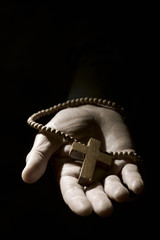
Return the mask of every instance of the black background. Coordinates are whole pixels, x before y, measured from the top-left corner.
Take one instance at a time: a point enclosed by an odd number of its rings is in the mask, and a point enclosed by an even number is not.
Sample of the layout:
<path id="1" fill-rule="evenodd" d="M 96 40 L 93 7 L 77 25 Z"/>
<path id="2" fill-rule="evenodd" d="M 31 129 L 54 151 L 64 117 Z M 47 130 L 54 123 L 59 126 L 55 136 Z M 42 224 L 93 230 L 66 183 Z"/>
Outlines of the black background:
<path id="1" fill-rule="evenodd" d="M 152 39 L 152 24 L 150 20 L 150 15 L 145 15 L 142 10 L 131 15 L 130 10 L 124 20 L 121 14 L 117 18 L 113 17 L 107 18 L 105 14 L 97 15 L 79 14 L 75 13 L 69 14 L 58 14 L 51 4 L 23 5 L 8 3 L 1 7 L 1 75 L 0 101 L 1 105 L 1 116 L 0 120 L 1 132 L 1 159 L 0 163 L 1 169 L 1 187 L 0 224 L 2 235 L 11 234 L 17 236 L 52 236 L 63 235 L 67 237 L 74 236 L 93 236 L 97 233 L 101 236 L 111 235 L 115 237 L 125 236 L 130 237 L 144 236 L 149 231 L 154 234 L 155 229 L 151 227 L 152 218 L 151 214 L 155 213 L 157 199 L 156 201 L 154 186 L 155 181 L 153 176 L 155 171 L 155 165 L 149 163 L 153 160 L 154 139 L 152 134 L 157 132 L 154 117 L 154 109 L 155 105 L 152 96 L 153 88 L 151 63 L 153 59 L 151 56 L 153 44 Z M 120 55 L 118 62 L 118 72 L 111 74 L 113 78 L 114 97 L 125 105 L 130 117 L 131 128 L 138 150 L 145 161 L 145 179 L 146 187 L 143 195 L 135 201 L 123 204 L 115 204 L 115 210 L 113 216 L 105 219 L 99 217 L 94 214 L 88 217 L 80 217 L 71 212 L 63 201 L 61 194 L 49 167 L 44 175 L 37 183 L 30 185 L 25 184 L 21 178 L 21 172 L 25 164 L 25 157 L 32 145 L 36 131 L 27 126 L 26 120 L 32 113 L 66 100 L 74 77 L 75 70 L 82 53 L 92 54 L 95 45 L 97 46 L 95 56 L 100 48 L 100 55 L 107 52 L 112 52 L 114 48 Z M 117 60 L 112 63 L 113 71 L 117 66 Z M 107 47 L 101 47 L 107 42 Z M 103 97 L 106 91 L 102 92 Z"/>

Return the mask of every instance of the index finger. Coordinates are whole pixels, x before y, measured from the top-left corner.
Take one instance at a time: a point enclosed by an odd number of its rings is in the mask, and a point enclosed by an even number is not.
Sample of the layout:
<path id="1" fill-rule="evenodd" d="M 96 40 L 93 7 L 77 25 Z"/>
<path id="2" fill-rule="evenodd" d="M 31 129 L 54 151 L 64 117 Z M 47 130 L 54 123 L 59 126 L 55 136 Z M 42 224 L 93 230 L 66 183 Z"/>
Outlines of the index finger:
<path id="1" fill-rule="evenodd" d="M 29 183 L 33 183 L 37 181 L 44 173 L 46 169 L 48 162 L 50 158 L 58 149 L 62 144 L 63 141 L 64 140 L 55 135 L 52 136 L 49 134 L 38 133 L 35 138 L 35 140 L 33 146 L 31 150 L 28 154 L 26 158 L 26 165 L 22 172 L 22 178 L 24 182 Z"/>

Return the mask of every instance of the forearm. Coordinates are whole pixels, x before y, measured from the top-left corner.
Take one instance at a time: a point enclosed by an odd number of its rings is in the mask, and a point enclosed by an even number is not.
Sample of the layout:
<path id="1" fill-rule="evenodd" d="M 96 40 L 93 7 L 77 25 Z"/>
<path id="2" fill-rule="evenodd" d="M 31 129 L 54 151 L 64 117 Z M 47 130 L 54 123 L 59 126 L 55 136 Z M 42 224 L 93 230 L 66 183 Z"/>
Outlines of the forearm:
<path id="1" fill-rule="evenodd" d="M 97 56 L 87 57 L 82 56 L 77 65 L 74 73 L 70 91 L 68 97 L 68 99 L 83 97 L 92 97 L 105 98 L 105 99 L 117 102 L 121 106 L 125 107 L 126 111 L 133 111 L 133 108 L 136 102 L 137 95 L 135 93 L 135 87 L 131 79 L 128 78 L 127 72 L 125 64 L 122 63 L 122 59 L 116 57 L 113 60 L 113 56 L 108 56 L 106 52 Z"/>
<path id="2" fill-rule="evenodd" d="M 104 46 L 94 51 L 94 49 L 89 51 L 85 53 L 80 57 L 78 62 L 76 65 L 75 70 L 73 76 L 71 87 L 68 97 L 70 99 L 80 97 L 92 97 L 105 98 L 116 101 L 122 103 L 126 93 L 124 85 L 125 83 L 124 71 L 123 70 L 122 61 L 120 57 L 118 57 L 118 51 L 113 57 L 113 49 L 106 50 Z"/>

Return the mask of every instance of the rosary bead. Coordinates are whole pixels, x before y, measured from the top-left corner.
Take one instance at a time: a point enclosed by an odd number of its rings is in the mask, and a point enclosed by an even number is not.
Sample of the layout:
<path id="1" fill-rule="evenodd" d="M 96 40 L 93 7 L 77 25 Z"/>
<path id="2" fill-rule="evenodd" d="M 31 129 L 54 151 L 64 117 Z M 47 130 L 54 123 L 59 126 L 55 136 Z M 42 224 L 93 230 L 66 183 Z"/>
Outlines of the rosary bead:
<path id="1" fill-rule="evenodd" d="M 57 106 L 57 110 L 60 110 L 62 108 L 62 104 L 60 102 Z"/>
<path id="2" fill-rule="evenodd" d="M 107 100 L 105 98 L 103 101 L 104 106 L 105 105 L 107 104 Z"/>
<path id="3" fill-rule="evenodd" d="M 44 129 L 48 132 L 51 132 L 51 127 L 46 126 L 46 129 Z"/>
<path id="4" fill-rule="evenodd" d="M 88 100 L 90 104 L 93 104 L 93 98 L 89 98 Z"/>
<path id="5" fill-rule="evenodd" d="M 107 101 L 107 105 L 110 106 L 112 105 L 112 103 L 109 99 L 109 101 Z"/>
<path id="6" fill-rule="evenodd" d="M 42 124 L 38 124 L 38 130 L 41 130 L 43 126 Z"/>
<path id="7" fill-rule="evenodd" d="M 70 101 L 70 106 L 73 107 L 74 107 L 75 103 L 75 101 L 73 100 Z"/>
<path id="8" fill-rule="evenodd" d="M 114 102 L 112 102 L 112 106 L 113 108 L 116 107 L 116 103 Z"/>
<path id="9" fill-rule="evenodd" d="M 103 99 L 99 98 L 101 99 L 98 99 L 98 104 L 102 104 L 103 103 Z"/>
<path id="10" fill-rule="evenodd" d="M 45 131 L 46 130 L 46 126 L 42 126 L 41 129 L 41 131 Z"/>
<path id="11" fill-rule="evenodd" d="M 64 103 L 62 103 L 62 107 L 65 108 L 67 107 L 67 105 L 64 101 Z"/>
<path id="12" fill-rule="evenodd" d="M 93 98 L 93 103 L 96 104 L 97 104 L 98 100 L 97 98 Z"/>
<path id="13" fill-rule="evenodd" d="M 84 100 L 85 103 L 89 103 L 89 98 L 87 97 L 85 97 Z"/>
<path id="14" fill-rule="evenodd" d="M 39 124 L 35 122 L 33 126 L 35 129 L 38 129 Z"/>
<path id="15" fill-rule="evenodd" d="M 84 105 L 82 104 L 86 103 L 84 102 L 84 98 L 80 98 L 79 100 L 80 104 Z"/>

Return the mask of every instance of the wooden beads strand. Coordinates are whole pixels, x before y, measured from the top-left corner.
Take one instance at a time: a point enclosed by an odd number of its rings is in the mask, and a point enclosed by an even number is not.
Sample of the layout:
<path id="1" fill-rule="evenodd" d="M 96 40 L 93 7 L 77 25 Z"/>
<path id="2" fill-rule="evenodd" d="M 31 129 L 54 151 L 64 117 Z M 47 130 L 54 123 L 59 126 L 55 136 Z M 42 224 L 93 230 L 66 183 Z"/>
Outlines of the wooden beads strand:
<path id="1" fill-rule="evenodd" d="M 39 111 L 28 118 L 27 122 L 29 126 L 30 126 L 35 129 L 40 131 L 44 131 L 52 133 L 61 135 L 66 139 L 70 139 L 76 141 L 78 141 L 77 140 L 68 135 L 61 131 L 55 129 L 36 122 L 39 118 L 55 113 L 63 109 L 73 107 L 77 107 L 83 105 L 87 105 L 87 104 L 100 106 L 103 107 L 114 110 L 120 113 L 120 114 L 124 113 L 124 108 L 121 107 L 114 102 L 106 100 L 107 99 L 92 98 L 84 97 L 86 98 L 81 98 L 69 100 L 65 101 L 67 102 L 60 103 L 44 110 Z"/>

